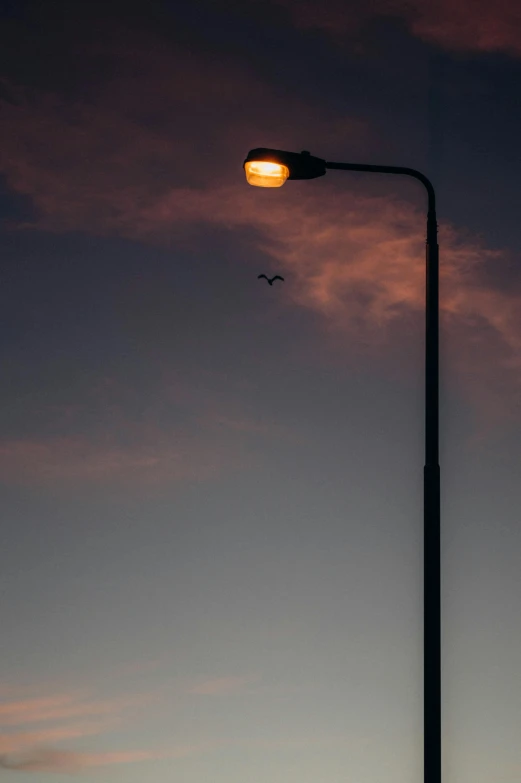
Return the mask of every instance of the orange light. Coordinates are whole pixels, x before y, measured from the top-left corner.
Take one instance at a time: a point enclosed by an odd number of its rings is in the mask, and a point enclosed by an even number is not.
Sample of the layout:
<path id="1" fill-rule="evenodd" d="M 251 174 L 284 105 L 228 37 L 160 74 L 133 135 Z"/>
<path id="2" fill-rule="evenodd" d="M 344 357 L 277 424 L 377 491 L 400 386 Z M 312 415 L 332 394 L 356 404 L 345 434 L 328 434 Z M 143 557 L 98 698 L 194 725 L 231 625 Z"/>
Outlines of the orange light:
<path id="1" fill-rule="evenodd" d="M 250 185 L 262 187 L 279 187 L 284 184 L 289 175 L 289 169 L 284 165 L 268 161 L 250 161 L 245 163 L 245 167 L 246 179 Z"/>

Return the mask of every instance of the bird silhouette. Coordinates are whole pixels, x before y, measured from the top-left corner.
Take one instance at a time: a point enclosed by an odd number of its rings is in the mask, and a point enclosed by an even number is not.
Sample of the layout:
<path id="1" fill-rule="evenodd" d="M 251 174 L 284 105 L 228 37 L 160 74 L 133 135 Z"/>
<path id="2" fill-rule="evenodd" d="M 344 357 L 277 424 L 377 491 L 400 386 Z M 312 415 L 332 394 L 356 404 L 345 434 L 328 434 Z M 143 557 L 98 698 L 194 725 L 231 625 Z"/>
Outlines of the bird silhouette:
<path id="1" fill-rule="evenodd" d="M 258 279 L 265 278 L 269 284 L 271 286 L 275 280 L 279 280 L 284 281 L 284 278 L 279 275 L 276 275 L 270 279 L 264 274 L 260 274 L 259 276 L 258 274 Z"/>

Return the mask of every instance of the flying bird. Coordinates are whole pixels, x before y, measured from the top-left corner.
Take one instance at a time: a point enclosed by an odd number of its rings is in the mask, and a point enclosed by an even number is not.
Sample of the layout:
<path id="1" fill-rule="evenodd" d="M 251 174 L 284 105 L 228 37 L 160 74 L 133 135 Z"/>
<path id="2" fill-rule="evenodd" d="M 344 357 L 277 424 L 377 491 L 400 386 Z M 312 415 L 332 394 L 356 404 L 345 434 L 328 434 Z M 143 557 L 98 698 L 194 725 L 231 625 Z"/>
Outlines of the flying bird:
<path id="1" fill-rule="evenodd" d="M 284 278 L 279 275 L 276 275 L 270 279 L 264 274 L 260 274 L 259 276 L 258 274 L 258 279 L 265 278 L 269 284 L 271 286 L 275 280 L 279 280 L 284 281 Z"/>

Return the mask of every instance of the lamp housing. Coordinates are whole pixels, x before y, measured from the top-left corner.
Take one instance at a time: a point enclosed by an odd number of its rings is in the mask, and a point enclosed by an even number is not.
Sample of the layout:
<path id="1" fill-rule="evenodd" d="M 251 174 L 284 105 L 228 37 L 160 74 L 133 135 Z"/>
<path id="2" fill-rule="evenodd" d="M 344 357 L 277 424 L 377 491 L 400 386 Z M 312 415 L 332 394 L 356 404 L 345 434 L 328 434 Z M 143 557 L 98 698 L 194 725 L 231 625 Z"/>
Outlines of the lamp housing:
<path id="1" fill-rule="evenodd" d="M 306 151 L 297 153 L 266 148 L 256 148 L 249 152 L 243 164 L 248 182 L 253 185 L 264 187 L 280 187 L 287 179 L 294 180 L 312 179 L 326 174 L 326 161 L 314 156 Z"/>

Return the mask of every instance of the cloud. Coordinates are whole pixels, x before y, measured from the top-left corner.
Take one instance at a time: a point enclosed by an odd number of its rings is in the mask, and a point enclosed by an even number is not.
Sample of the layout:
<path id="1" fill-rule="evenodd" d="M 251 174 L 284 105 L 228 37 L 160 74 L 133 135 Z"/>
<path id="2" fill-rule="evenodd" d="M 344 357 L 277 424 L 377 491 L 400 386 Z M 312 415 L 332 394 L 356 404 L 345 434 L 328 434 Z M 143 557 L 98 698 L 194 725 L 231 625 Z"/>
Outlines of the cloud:
<path id="1" fill-rule="evenodd" d="M 98 753 L 85 753 L 47 747 L 38 747 L 22 753 L 13 753 L 0 756 L 0 768 L 14 771 L 64 773 L 71 774 L 92 768 L 144 762 L 153 760 L 183 758 L 209 750 L 213 746 L 207 745 L 189 745 L 163 749 L 139 750 L 126 750 Z"/>
<path id="2" fill-rule="evenodd" d="M 108 721 L 91 721 L 93 722 L 74 723 L 47 728 L 36 731 L 0 733 L 0 755 L 12 754 L 22 752 L 29 748 L 67 740 L 76 739 L 101 734 L 114 724 Z"/>
<path id="3" fill-rule="evenodd" d="M 371 3 L 353 2 L 347 4 L 341 0 L 326 0 L 319 4 L 311 0 L 277 0 L 289 13 L 294 23 L 300 28 L 322 30 L 339 40 L 349 37 L 358 40 L 363 27 L 374 18 L 389 16 L 400 18 L 406 23 L 411 33 L 421 39 L 450 50 L 474 52 L 503 52 L 516 57 L 521 56 L 521 8 L 517 0 L 502 0 L 492 3 L 487 0 L 439 0 L 435 3 L 422 0 L 375 0 Z"/>
<path id="4" fill-rule="evenodd" d="M 399 184 L 402 195 L 375 195 L 357 180 L 356 189 L 338 189 L 337 182 L 308 189 L 304 185 L 278 192 L 233 186 L 214 189 L 172 191 L 152 213 L 142 215 L 142 229 L 158 234 L 169 224 L 178 220 L 184 222 L 212 221 L 233 230 L 238 227 L 253 227 L 256 248 L 270 256 L 293 283 L 284 292 L 294 304 L 320 315 L 330 332 L 351 334 L 364 349 L 385 353 L 391 333 L 406 345 L 412 333 L 421 330 L 425 303 L 425 210 L 417 205 L 426 196 L 416 184 L 410 183 L 406 199 L 403 182 Z M 442 326 L 451 339 L 442 345 L 445 366 L 449 365 L 451 376 L 482 413 L 507 418 L 515 412 L 521 388 L 521 293 L 514 285 L 508 289 L 493 286 L 487 271 L 491 265 L 502 266 L 512 261 L 508 252 L 487 246 L 483 239 L 443 221 L 439 226 Z M 509 387 L 510 401 L 506 403 L 504 389 Z"/>
<path id="5" fill-rule="evenodd" d="M 110 61 L 111 75 L 103 84 L 85 85 L 82 100 L 4 82 L 10 101 L 3 104 L 0 119 L 0 166 L 11 188 L 31 199 L 39 215 L 33 226 L 57 231 L 84 230 L 99 234 L 140 235 L 140 213 L 151 213 L 173 187 L 207 187 L 209 183 L 232 182 L 241 176 L 240 161 L 256 137 L 268 145 L 313 143 L 349 145 L 354 154 L 376 142 L 370 127 L 361 117 L 340 117 L 322 107 L 319 113 L 280 86 L 263 83 L 250 67 L 229 56 L 179 47 L 170 47 L 155 36 L 126 32 L 107 42 L 90 42 L 89 54 Z M 211 122 L 211 144 L 207 138 Z"/>
<path id="6" fill-rule="evenodd" d="M 57 746 L 71 741 L 104 734 L 122 726 L 146 707 L 157 702 L 158 694 L 150 692 L 107 699 L 93 699 L 87 690 L 0 702 L 0 768 L 21 771 L 73 773 L 87 768 L 138 762 L 162 758 L 179 758 L 207 750 L 203 745 L 181 745 L 174 743 L 167 748 L 124 749 L 107 752 L 81 752 Z M 13 731 L 12 727 L 21 727 L 23 731 Z"/>
<path id="7" fill-rule="evenodd" d="M 228 227 L 249 226 L 256 229 L 256 243 L 292 274 L 292 287 L 287 292 L 300 303 L 348 325 L 363 321 L 368 329 L 373 325 L 378 329 L 411 310 L 422 310 L 424 305 L 424 282 L 425 210 L 411 204 L 415 196 L 409 193 L 410 201 L 394 196 L 369 196 L 358 180 L 356 190 L 339 190 L 334 187 L 306 191 L 302 188 L 275 194 L 241 186 L 206 190 L 187 189 L 172 191 L 151 214 L 143 213 L 143 229 L 157 234 L 170 222 L 214 222 Z M 483 272 L 487 263 L 506 261 L 508 257 L 504 251 L 487 247 L 481 238 L 472 236 L 446 222 L 440 224 L 441 275 L 444 288 L 443 309 L 448 315 L 469 319 L 479 316 L 490 322 L 513 347 L 518 345 L 517 325 L 515 321 L 518 299 L 516 294 L 492 289 L 485 284 Z M 418 201 L 425 197 L 419 188 L 415 193 Z"/>
<path id="8" fill-rule="evenodd" d="M 23 753 L 9 754 L 0 757 L 0 768 L 15 771 L 61 773 L 71 774 L 94 768 L 109 767 L 113 765 L 137 763 L 155 760 L 179 759 L 208 753 L 216 749 L 240 747 L 250 752 L 255 751 L 291 750 L 313 746 L 344 745 L 354 740 L 351 735 L 313 735 L 291 736 L 273 739 L 256 737 L 248 738 L 238 738 L 234 737 L 190 745 L 184 745 L 148 750 L 125 750 L 101 753 L 84 753 L 48 747 L 39 747 Z M 367 744 L 367 737 L 356 737 L 357 744 Z"/>
<path id="9" fill-rule="evenodd" d="M 443 0 L 435 4 L 415 0 L 414 2 L 400 3 L 400 9 L 409 23 L 413 34 L 425 40 L 453 50 L 488 52 L 503 52 L 516 57 L 521 56 L 521 8 L 517 0 L 501 0 L 491 3 L 486 0 Z"/>
<path id="10" fill-rule="evenodd" d="M 104 441 L 87 437 L 31 439 L 11 439 L 0 444 L 0 475 L 4 481 L 46 483 L 65 480 L 100 483 L 121 480 L 127 482 L 135 479 L 144 484 L 167 480 L 183 481 L 206 478 L 218 474 L 225 464 L 223 454 L 209 444 L 173 437 L 169 444 L 163 436 L 155 445 L 135 444 L 124 447 L 114 442 L 114 436 L 109 435 Z"/>
<path id="11" fill-rule="evenodd" d="M 171 483 L 207 480 L 226 472 L 241 469 L 257 457 L 256 445 L 260 440 L 292 437 L 288 429 L 256 415 L 246 401 L 243 389 L 236 390 L 228 378 L 225 383 L 211 375 L 179 378 L 168 369 L 158 371 L 155 384 L 151 386 L 148 379 L 146 392 L 120 379 L 104 378 L 75 392 L 74 405 L 65 398 L 58 404 L 37 405 L 39 413 L 34 422 L 35 435 L 0 440 L 0 480 L 18 484 L 54 485 L 58 483 L 139 486 L 152 487 Z M 41 416 L 46 430 L 37 432 Z"/>
<path id="12" fill-rule="evenodd" d="M 4 767 L 13 754 L 22 754 L 25 760 L 27 752 L 32 759 L 32 749 L 52 746 L 56 743 L 102 734 L 116 727 L 156 700 L 155 694 L 149 693 L 120 697 L 112 699 L 94 699 L 86 691 L 66 693 L 0 702 L 0 754 L 3 758 Z M 22 727 L 23 730 L 12 731 L 13 727 Z"/>
<path id="13" fill-rule="evenodd" d="M 78 753 L 57 750 L 49 748 L 43 748 L 34 750 L 28 753 L 19 755 L 5 755 L 0 758 L 0 767 L 4 769 L 29 772 L 33 771 L 44 772 L 61 772 L 70 774 L 78 771 L 82 768 Z"/>
<path id="14" fill-rule="evenodd" d="M 204 680 L 189 688 L 188 692 L 192 694 L 203 695 L 222 695 L 236 692 L 242 689 L 253 681 L 251 677 L 229 676 Z"/>
<path id="15" fill-rule="evenodd" d="M 159 705 L 165 692 L 164 684 L 159 691 L 104 699 L 96 699 L 87 688 L 75 691 L 41 695 L 31 698 L 24 697 L 0 703 L 0 769 L 23 772 L 71 774 L 125 764 L 144 763 L 148 761 L 181 759 L 210 753 L 218 749 L 242 747 L 249 750 L 289 749 L 312 744 L 345 742 L 345 737 L 290 736 L 281 738 L 224 736 L 218 732 L 200 741 L 180 741 L 175 738 L 150 747 L 122 747 L 101 751 L 94 748 L 81 751 L 74 747 L 74 741 L 98 736 L 103 737 L 115 729 L 121 730 L 145 708 Z M 250 696 L 273 694 L 273 691 L 249 687 L 260 680 L 258 676 L 229 675 L 218 677 L 203 677 L 191 683 L 167 680 L 177 696 L 222 697 L 238 693 L 246 693 Z M 23 726 L 23 731 L 12 731 L 12 726 Z M 292 692 L 292 688 L 282 687 L 282 693 Z M 274 692 L 281 693 L 281 686 L 277 685 Z"/>
<path id="16" fill-rule="evenodd" d="M 423 213 L 394 197 L 369 198 L 358 181 L 356 191 L 340 191 L 314 184 L 313 189 L 295 188 L 294 197 L 262 193 L 246 188 L 240 165 L 240 155 L 260 137 L 267 144 L 295 140 L 296 128 L 305 122 L 307 139 L 318 133 L 326 150 L 335 136 L 355 154 L 364 146 L 367 153 L 374 140 L 357 118 L 313 120 L 313 107 L 293 104 L 291 98 L 278 94 L 238 64 L 180 50 L 176 52 L 140 37 L 114 43 L 114 75 L 85 102 L 65 102 L 56 96 L 18 89 L 18 106 L 7 105 L 2 117 L 7 141 L 0 150 L 0 157 L 11 187 L 30 196 L 39 210 L 38 226 L 58 231 L 79 230 L 107 233 L 153 242 L 172 242 L 190 226 L 211 223 L 231 228 L 250 227 L 260 232 L 258 245 L 297 275 L 297 297 L 303 303 L 330 316 L 349 309 L 352 322 L 358 312 L 363 319 L 368 297 L 370 305 L 367 315 L 380 325 L 400 311 L 421 306 Z M 443 273 L 462 282 L 462 273 L 471 261 L 474 269 L 500 254 L 471 239 L 462 244 L 455 229 L 442 225 L 445 235 Z M 208 117 L 224 119 L 214 124 L 211 154 L 202 151 L 208 146 L 197 143 L 198 136 L 206 136 Z M 277 140 L 273 136 L 271 116 L 282 111 Z M 396 191 L 396 178 L 388 182 L 389 192 Z M 132 67 L 139 53 L 140 74 Z M 424 198 L 419 188 L 410 200 Z M 314 7 L 318 15 L 327 3 Z M 265 116 L 265 106 L 270 105 L 270 118 Z"/>
<path id="17" fill-rule="evenodd" d="M 353 188 L 345 178 L 299 184 L 274 193 L 246 187 L 240 165 L 241 155 L 258 142 L 296 149 L 304 126 L 309 144 L 320 137 L 323 150 L 348 145 L 353 156 L 369 155 L 378 142 L 360 118 L 324 116 L 272 86 L 262 83 L 254 73 L 227 56 L 217 62 L 213 54 L 171 49 L 150 37 L 126 34 L 115 42 L 91 44 L 114 62 L 111 79 L 93 86 L 86 99 L 71 101 L 57 95 L 16 87 L 1 116 L 6 142 L 0 149 L 0 163 L 12 188 L 31 197 L 39 213 L 32 225 L 52 231 L 79 230 L 161 244 L 184 243 L 191 252 L 205 251 L 203 226 L 210 225 L 248 232 L 253 248 L 271 258 L 293 281 L 284 291 L 294 304 L 320 316 L 330 332 L 355 334 L 365 346 L 385 346 L 391 329 L 410 331 L 411 319 L 421 319 L 424 296 L 424 193 L 418 184 L 358 177 Z M 494 385 L 498 366 L 518 384 L 521 334 L 519 291 L 492 287 L 484 274 L 489 265 L 507 263 L 508 255 L 444 221 L 440 227 L 443 322 L 450 328 L 449 358 L 461 383 L 482 403 Z M 3 474 L 17 464 L 20 472 L 44 480 L 63 475 L 101 478 L 112 476 L 187 477 L 218 472 L 223 453 L 208 440 L 200 450 L 188 439 L 166 439 L 156 426 L 157 440 L 143 438 L 132 450 L 115 440 L 95 442 L 78 438 L 14 440 L 3 444 L 0 461 Z M 369 5 L 308 4 L 298 2 L 300 20 L 313 11 L 306 24 L 319 25 L 327 15 L 329 25 L 353 25 L 359 24 Z M 382 3 L 375 8 L 403 15 L 416 30 L 433 29 L 434 19 L 420 4 Z M 221 410 L 211 414 L 239 432 L 256 425 Z M 444 30 L 458 27 L 452 5 L 441 3 L 438 19 L 447 19 Z M 212 118 L 212 144 L 207 145 L 208 119 Z M 273 116 L 278 116 L 277 133 L 273 132 Z"/>
<path id="18" fill-rule="evenodd" d="M 118 716 L 123 712 L 133 707 L 139 707 L 150 700 L 150 696 L 127 697 L 111 700 L 92 700 L 86 699 L 84 694 L 64 694 L 48 697 L 6 702 L 0 702 L 0 726 L 8 726 L 23 725 L 83 717 L 103 717 Z"/>

